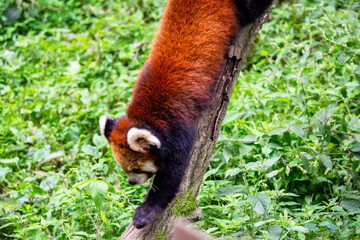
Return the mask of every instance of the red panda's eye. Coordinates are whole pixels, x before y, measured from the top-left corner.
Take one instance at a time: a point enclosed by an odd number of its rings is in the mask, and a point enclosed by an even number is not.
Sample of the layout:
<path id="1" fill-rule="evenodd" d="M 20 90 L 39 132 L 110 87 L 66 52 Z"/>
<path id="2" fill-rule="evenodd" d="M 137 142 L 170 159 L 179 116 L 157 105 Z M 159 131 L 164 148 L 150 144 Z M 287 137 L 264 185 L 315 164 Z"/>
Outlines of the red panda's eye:
<path id="1" fill-rule="evenodd" d="M 138 170 L 140 169 L 133 169 L 132 172 L 136 174 L 141 172 Z"/>

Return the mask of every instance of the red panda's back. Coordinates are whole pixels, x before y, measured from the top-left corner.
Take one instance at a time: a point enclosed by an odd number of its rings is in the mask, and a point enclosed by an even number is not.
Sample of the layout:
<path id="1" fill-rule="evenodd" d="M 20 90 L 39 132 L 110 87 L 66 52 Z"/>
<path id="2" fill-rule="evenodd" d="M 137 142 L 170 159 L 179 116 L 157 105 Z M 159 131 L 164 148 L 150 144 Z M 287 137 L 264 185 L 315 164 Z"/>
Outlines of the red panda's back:
<path id="1" fill-rule="evenodd" d="M 157 128 L 163 128 L 171 124 L 183 123 L 192 124 L 199 117 L 201 113 L 208 105 L 215 85 L 224 64 L 224 57 L 227 51 L 230 41 L 236 34 L 238 29 L 235 3 L 231 0 L 169 0 L 162 19 L 150 55 L 139 76 L 134 89 L 132 101 L 127 111 L 127 116 L 132 119 L 141 120 L 151 124 Z"/>

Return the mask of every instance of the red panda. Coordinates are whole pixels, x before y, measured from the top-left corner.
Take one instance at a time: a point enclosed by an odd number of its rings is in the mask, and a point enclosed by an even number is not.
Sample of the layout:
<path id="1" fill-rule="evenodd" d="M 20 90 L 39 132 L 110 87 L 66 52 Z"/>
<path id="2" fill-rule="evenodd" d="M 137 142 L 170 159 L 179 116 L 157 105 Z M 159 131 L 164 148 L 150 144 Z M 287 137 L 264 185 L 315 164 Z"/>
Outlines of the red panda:
<path id="1" fill-rule="evenodd" d="M 128 176 L 129 184 L 142 184 L 154 175 L 153 184 L 144 202 L 136 209 L 133 219 L 133 223 L 136 228 L 141 228 L 149 223 L 166 208 L 176 195 L 183 177 L 193 145 L 198 119 L 211 102 L 215 86 L 224 66 L 226 53 L 231 42 L 235 37 L 241 27 L 253 21 L 265 11 L 272 1 L 264 0 L 169 0 L 166 7 L 150 54 L 139 75 L 133 91 L 133 97 L 124 117 L 117 119 L 113 119 L 102 116 L 99 121 L 101 133 L 109 142 L 115 159 Z"/>

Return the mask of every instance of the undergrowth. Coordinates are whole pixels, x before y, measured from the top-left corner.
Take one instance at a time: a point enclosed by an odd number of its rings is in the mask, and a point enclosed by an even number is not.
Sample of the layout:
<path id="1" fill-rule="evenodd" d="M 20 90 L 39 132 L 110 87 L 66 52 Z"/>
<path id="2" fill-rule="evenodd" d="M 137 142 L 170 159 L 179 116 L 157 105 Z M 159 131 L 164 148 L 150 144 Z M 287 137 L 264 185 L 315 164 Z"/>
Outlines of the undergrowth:
<path id="1" fill-rule="evenodd" d="M 148 186 L 133 186 L 128 184 L 126 175 L 114 161 L 107 143 L 99 134 L 98 121 L 100 115 L 121 116 L 130 100 L 133 84 L 148 54 L 166 1 L 132 0 L 115 1 L 45 0 L 38 1 L 8 0 L 0 2 L 1 23 L 0 30 L 0 239 L 117 239 L 129 223 L 136 207 L 142 202 Z M 248 238 L 263 239 L 354 239 L 360 238 L 360 179 L 360 49 L 360 4 L 354 0 L 338 0 L 320 1 L 300 0 L 295 2 L 279 1 L 272 11 L 270 21 L 263 26 L 244 66 L 233 94 L 212 161 L 203 181 L 197 201 L 202 210 L 202 220 L 195 224 L 208 233 L 220 239 Z"/>

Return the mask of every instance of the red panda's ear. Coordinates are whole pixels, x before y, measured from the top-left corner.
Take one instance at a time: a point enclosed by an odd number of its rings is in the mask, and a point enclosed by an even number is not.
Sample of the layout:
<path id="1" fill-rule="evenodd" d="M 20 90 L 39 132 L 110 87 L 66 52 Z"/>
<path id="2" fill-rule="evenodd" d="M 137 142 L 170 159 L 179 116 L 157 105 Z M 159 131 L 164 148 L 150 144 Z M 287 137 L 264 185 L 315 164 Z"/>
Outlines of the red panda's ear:
<path id="1" fill-rule="evenodd" d="M 149 130 L 136 128 L 135 126 L 128 131 L 127 137 L 127 141 L 131 149 L 135 151 L 144 153 L 149 152 L 150 148 L 154 147 L 158 149 L 162 146 L 158 138 L 152 134 Z"/>
<path id="2" fill-rule="evenodd" d="M 101 133 L 106 139 L 109 139 L 109 137 L 112 131 L 116 124 L 116 119 L 109 118 L 105 116 L 101 116 L 99 120 L 99 124 Z"/>

